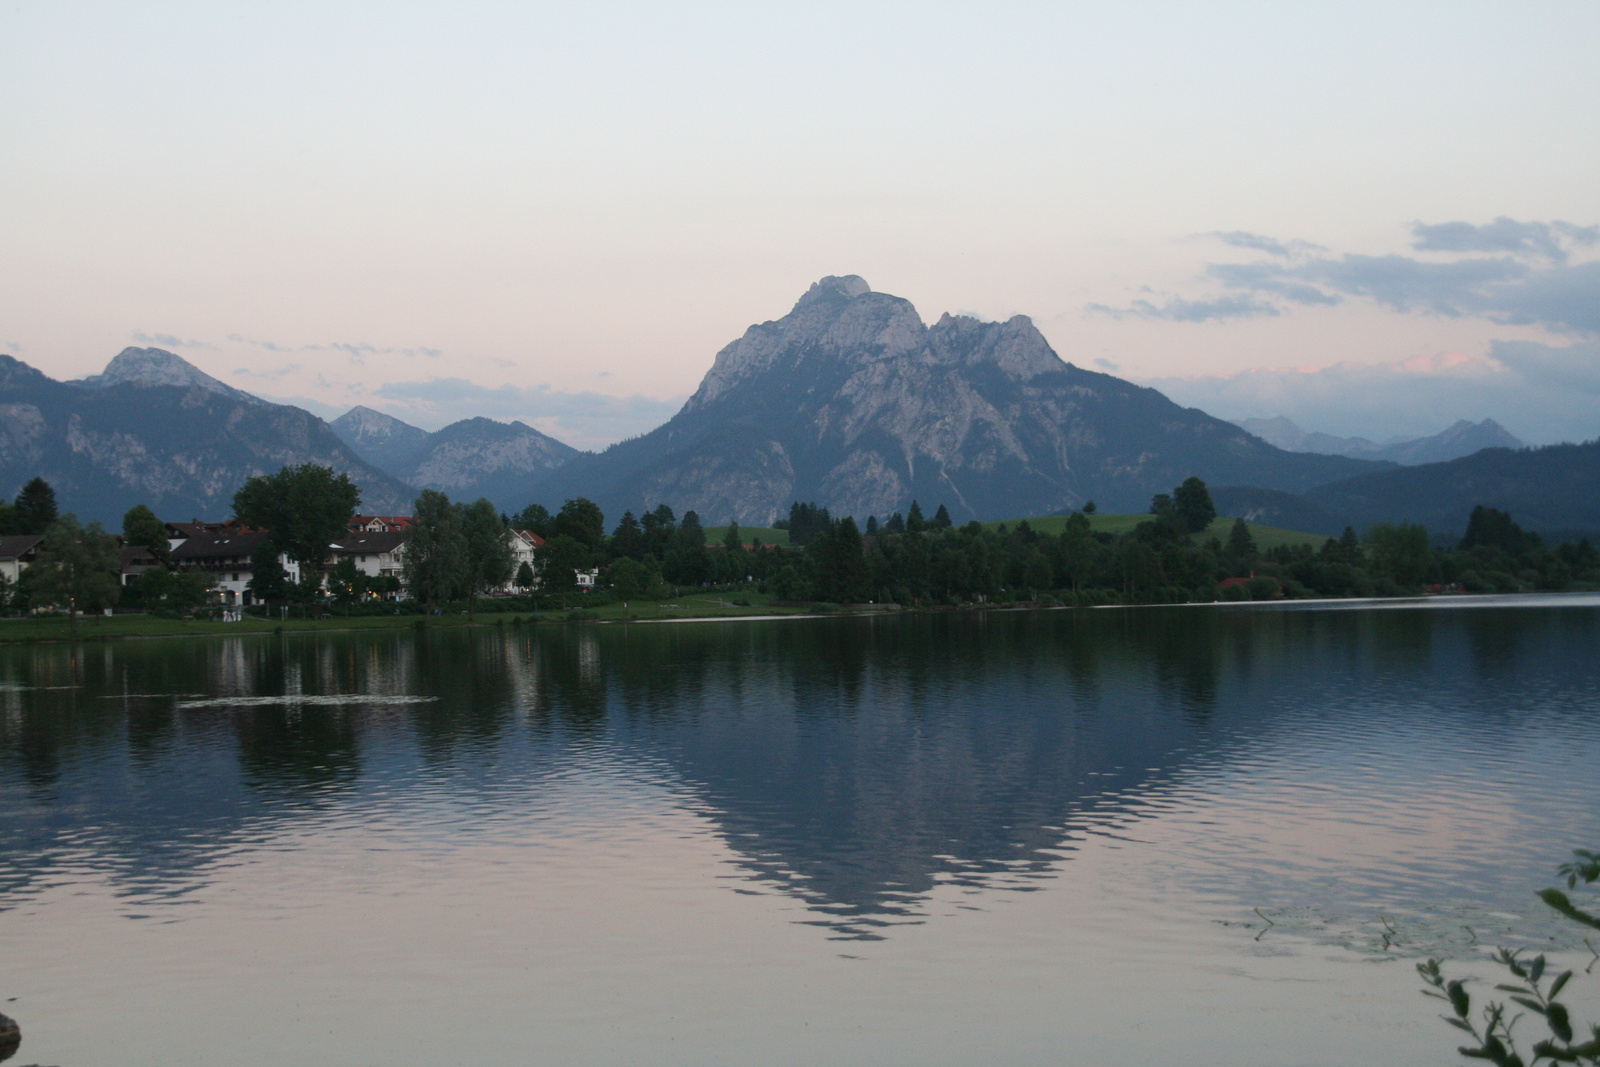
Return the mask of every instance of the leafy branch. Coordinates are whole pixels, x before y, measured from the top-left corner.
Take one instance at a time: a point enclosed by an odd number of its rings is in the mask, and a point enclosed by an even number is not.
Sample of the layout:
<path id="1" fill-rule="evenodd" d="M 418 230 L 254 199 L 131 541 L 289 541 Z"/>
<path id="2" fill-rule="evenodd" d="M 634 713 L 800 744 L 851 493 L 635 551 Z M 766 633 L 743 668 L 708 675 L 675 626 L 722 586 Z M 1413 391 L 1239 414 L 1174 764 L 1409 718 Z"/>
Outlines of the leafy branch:
<path id="1" fill-rule="evenodd" d="M 1568 1006 L 1558 999 L 1574 974 L 1570 969 L 1546 981 L 1547 960 L 1543 953 L 1525 961 L 1521 951 L 1500 947 L 1492 959 L 1510 972 L 1517 982 L 1496 984 L 1495 990 L 1509 994 L 1509 1004 L 1526 1010 L 1507 1017 L 1511 1007 L 1503 1001 L 1487 1000 L 1476 1021 L 1472 1012 L 1472 998 L 1466 987 L 1468 979 L 1446 979 L 1436 958 L 1416 965 L 1425 985 L 1424 995 L 1447 1002 L 1452 1012 L 1443 1016 L 1447 1023 L 1470 1035 L 1478 1045 L 1457 1047 L 1463 1057 L 1490 1061 L 1500 1067 L 1531 1067 L 1542 1062 L 1588 1064 L 1600 1064 L 1600 1025 L 1591 1025 L 1588 1039 L 1577 1042 Z M 1575 861 L 1559 868 L 1569 890 L 1600 880 L 1600 854 L 1584 850 L 1574 850 Z M 1550 1036 L 1533 1043 L 1528 1061 L 1518 1052 L 1513 1030 L 1529 1011 L 1543 1019 Z M 1547 904 L 1572 920 L 1600 930 L 1600 918 L 1575 906 L 1564 892 L 1547 888 L 1536 894 Z"/>

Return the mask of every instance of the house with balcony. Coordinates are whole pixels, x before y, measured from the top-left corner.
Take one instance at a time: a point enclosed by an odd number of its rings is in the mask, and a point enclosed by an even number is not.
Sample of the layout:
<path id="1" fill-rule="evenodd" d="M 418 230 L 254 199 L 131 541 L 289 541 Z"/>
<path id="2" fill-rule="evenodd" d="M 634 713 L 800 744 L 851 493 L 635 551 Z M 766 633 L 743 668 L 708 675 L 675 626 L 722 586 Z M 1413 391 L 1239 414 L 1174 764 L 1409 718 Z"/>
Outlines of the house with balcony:
<path id="1" fill-rule="evenodd" d="M 266 531 L 250 530 L 234 524 L 192 524 L 196 528 L 185 530 L 186 534 L 170 552 L 174 570 L 210 575 L 214 589 L 220 594 L 222 605 L 230 607 L 247 606 L 256 602 L 248 587 L 253 576 L 252 553 L 269 535 Z M 280 553 L 279 562 L 292 582 L 299 582 L 300 566 Z M 169 524 L 169 533 L 175 524 Z"/>

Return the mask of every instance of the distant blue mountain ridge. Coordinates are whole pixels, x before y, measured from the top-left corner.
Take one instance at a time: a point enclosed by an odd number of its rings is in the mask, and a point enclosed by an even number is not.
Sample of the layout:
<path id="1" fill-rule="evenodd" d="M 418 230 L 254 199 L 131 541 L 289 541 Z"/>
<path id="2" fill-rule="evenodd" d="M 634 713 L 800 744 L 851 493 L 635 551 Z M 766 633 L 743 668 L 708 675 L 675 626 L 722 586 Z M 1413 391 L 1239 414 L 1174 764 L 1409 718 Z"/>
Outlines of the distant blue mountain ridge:
<path id="1" fill-rule="evenodd" d="M 599 452 L 581 452 L 523 423 L 473 417 L 431 433 L 371 408 L 356 407 L 330 424 L 292 405 L 274 404 L 222 383 L 169 351 L 129 348 L 99 375 L 73 382 L 57 382 L 14 358 L 0 356 L 0 490 L 12 495 L 34 475 L 53 483 L 63 509 L 113 525 L 136 502 L 174 519 L 225 517 L 243 479 L 293 463 L 317 462 L 347 473 L 362 487 L 364 512 L 407 513 L 421 488 L 438 488 L 461 500 L 486 496 L 504 511 L 586 495 L 600 504 L 610 522 L 664 503 L 714 524 L 768 525 L 798 499 L 862 518 L 944 503 L 957 521 L 1063 513 L 1094 499 L 1103 511 L 1143 511 L 1152 496 L 1195 474 L 1212 486 L 1221 511 L 1321 533 L 1380 520 L 1424 522 L 1442 532 L 1462 528 L 1475 503 L 1506 508 L 1527 528 L 1549 531 L 1600 531 L 1600 445 L 1527 449 L 1492 421 L 1461 422 L 1430 438 L 1379 443 L 1307 433 L 1284 418 L 1233 424 L 1173 403 L 1159 392 L 1061 360 L 1024 315 L 1002 323 L 948 315 L 926 326 L 909 303 L 850 276 L 822 279 L 784 317 L 753 326 L 721 351 L 684 409 L 657 430 Z"/>

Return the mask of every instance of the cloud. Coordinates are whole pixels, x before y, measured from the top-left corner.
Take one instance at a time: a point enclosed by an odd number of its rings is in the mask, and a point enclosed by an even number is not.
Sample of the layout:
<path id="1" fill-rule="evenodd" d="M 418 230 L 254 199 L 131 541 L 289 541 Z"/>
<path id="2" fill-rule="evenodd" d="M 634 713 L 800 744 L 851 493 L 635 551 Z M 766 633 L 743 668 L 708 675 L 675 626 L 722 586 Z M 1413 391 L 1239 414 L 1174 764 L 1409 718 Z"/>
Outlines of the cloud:
<path id="1" fill-rule="evenodd" d="M 272 342 L 246 338 L 239 334 L 229 334 L 227 340 L 237 343 L 246 344 L 276 353 L 292 353 L 301 349 L 290 346 L 285 346 Z"/>
<path id="2" fill-rule="evenodd" d="M 1115 373 L 1121 369 L 1121 365 L 1109 359 L 1100 356 L 1093 361 L 1096 366 L 1108 373 Z"/>
<path id="3" fill-rule="evenodd" d="M 156 345 L 166 348 L 215 348 L 215 346 L 203 341 L 191 339 L 183 339 L 173 335 L 160 333 L 154 334 L 148 334 L 141 330 L 134 330 L 131 334 L 131 339 L 137 343 L 145 345 Z"/>
<path id="4" fill-rule="evenodd" d="M 684 399 L 663 400 L 637 395 L 620 397 L 592 392 L 563 392 L 546 386 L 524 387 L 509 385 L 489 387 L 455 377 L 385 383 L 369 391 L 376 400 L 400 404 L 409 414 L 401 417 L 438 427 L 461 419 L 479 416 L 524 421 L 578 448 L 597 448 L 653 429 L 676 413 Z"/>
<path id="5" fill-rule="evenodd" d="M 1299 257 L 1314 253 L 1328 251 L 1323 246 L 1297 239 L 1285 242 L 1274 238 L 1242 231 L 1217 231 L 1205 235 L 1230 246 L 1263 252 L 1278 257 L 1286 258 Z"/>
<path id="6" fill-rule="evenodd" d="M 1565 222 L 1522 222 L 1503 216 L 1484 226 L 1458 221 L 1430 225 L 1418 221 L 1413 224 L 1413 250 L 1429 252 L 1471 253 L 1506 253 L 1538 257 L 1565 262 L 1570 254 L 1564 243 L 1586 246 L 1600 241 L 1600 226 L 1581 228 Z"/>
<path id="7" fill-rule="evenodd" d="M 272 380 L 277 380 L 298 372 L 303 369 L 302 364 L 295 363 L 272 369 L 261 370 L 243 367 L 236 368 L 232 371 L 232 375 Z"/>
<path id="8" fill-rule="evenodd" d="M 1246 264 L 1210 264 L 1206 269 L 1207 274 L 1229 288 L 1250 290 L 1276 295 L 1302 305 L 1330 305 L 1340 303 L 1341 298 L 1305 282 L 1297 280 L 1289 270 L 1276 263 L 1262 262 Z"/>
<path id="9" fill-rule="evenodd" d="M 1209 321 L 1220 321 L 1236 318 L 1280 315 L 1280 310 L 1271 303 L 1245 297 L 1227 296 L 1209 300 L 1188 300 L 1173 296 L 1165 296 L 1160 303 L 1144 299 L 1133 300 L 1129 306 L 1120 308 L 1101 304 L 1091 304 L 1086 308 L 1087 313 L 1105 315 L 1119 320 L 1130 318 L 1190 323 Z"/>
<path id="10" fill-rule="evenodd" d="M 1402 255 L 1330 254 L 1304 242 L 1287 242 L 1241 233 L 1215 235 L 1230 245 L 1266 252 L 1271 258 L 1241 263 L 1215 263 L 1206 265 L 1200 278 L 1224 291 L 1206 296 L 1166 295 L 1159 301 L 1139 297 L 1123 308 L 1091 303 L 1086 312 L 1124 319 L 1196 322 L 1279 315 L 1293 306 L 1332 306 L 1353 298 L 1369 300 L 1399 312 L 1476 318 L 1507 325 L 1537 326 L 1553 333 L 1590 337 L 1600 336 L 1600 261 L 1570 262 L 1573 251 L 1600 243 L 1600 227 L 1580 227 L 1564 222 L 1522 222 L 1503 217 L 1481 227 L 1463 222 L 1413 225 L 1416 250 L 1455 257 L 1441 260 Z"/>
<path id="11" fill-rule="evenodd" d="M 368 356 L 402 355 L 410 357 L 421 356 L 429 358 L 438 358 L 444 354 L 442 350 L 429 347 L 378 347 L 365 343 L 355 343 L 336 342 L 323 346 L 313 345 L 305 346 L 305 350 L 328 350 L 344 352 L 353 363 L 364 364 Z"/>
<path id="12" fill-rule="evenodd" d="M 1395 435 L 1434 434 L 1460 419 L 1493 418 L 1521 439 L 1534 443 L 1590 440 L 1600 435 L 1600 341 L 1557 346 L 1527 341 L 1498 341 L 1482 356 L 1451 353 L 1374 365 L 1339 364 L 1323 368 L 1260 368 L 1225 377 L 1164 378 L 1144 381 L 1178 402 L 1227 419 L 1286 416 L 1308 430 L 1382 440 Z"/>
<path id="13" fill-rule="evenodd" d="M 398 355 L 412 357 L 438 358 L 444 355 L 443 350 L 426 346 L 405 347 L 379 346 L 363 342 L 331 342 L 324 344 L 285 345 L 270 341 L 249 338 L 236 333 L 228 335 L 228 340 L 236 343 L 245 344 L 275 353 L 286 354 L 329 351 L 342 352 L 354 363 L 363 365 L 369 356 Z"/>

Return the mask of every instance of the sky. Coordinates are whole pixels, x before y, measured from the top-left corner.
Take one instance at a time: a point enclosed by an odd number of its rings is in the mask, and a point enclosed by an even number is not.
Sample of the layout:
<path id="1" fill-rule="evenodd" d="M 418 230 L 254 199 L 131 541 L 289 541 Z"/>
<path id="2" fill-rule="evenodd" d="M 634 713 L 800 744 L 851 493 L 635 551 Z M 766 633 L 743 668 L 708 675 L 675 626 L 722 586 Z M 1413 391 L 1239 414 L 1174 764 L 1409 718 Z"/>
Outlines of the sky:
<path id="1" fill-rule="evenodd" d="M 1591 1 L 1520 4 L 601 3 L 35 3 L 0 4 L 0 350 L 61 379 L 93 374 L 126 345 L 167 347 L 229 384 L 332 416 L 359 402 L 431 429 L 470 415 L 522 419 L 579 447 L 595 447 L 657 426 L 695 389 L 717 351 L 754 323 L 782 316 L 815 279 L 850 272 L 913 302 L 928 322 L 947 311 L 994 319 L 1028 313 L 1065 360 L 1147 383 L 1223 417 L 1290 415 L 1309 429 L 1378 437 L 1435 431 L 1460 418 L 1494 417 L 1528 442 L 1600 436 L 1600 8 Z"/>

